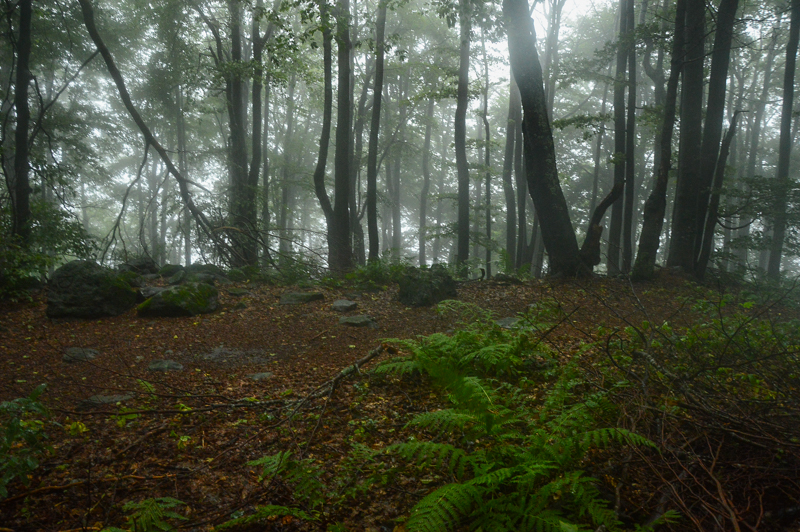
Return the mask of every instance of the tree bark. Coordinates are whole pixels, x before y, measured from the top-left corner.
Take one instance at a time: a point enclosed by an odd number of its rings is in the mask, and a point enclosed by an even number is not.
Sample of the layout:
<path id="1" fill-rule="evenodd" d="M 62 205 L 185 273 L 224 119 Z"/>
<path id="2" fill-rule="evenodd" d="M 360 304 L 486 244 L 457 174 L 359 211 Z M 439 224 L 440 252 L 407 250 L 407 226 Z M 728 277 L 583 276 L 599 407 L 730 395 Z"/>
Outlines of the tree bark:
<path id="1" fill-rule="evenodd" d="M 629 0 L 620 0 L 620 7 L 619 36 L 617 44 L 616 69 L 614 84 L 614 153 L 613 157 L 614 171 L 614 188 L 625 181 L 625 170 L 626 162 L 625 151 L 626 147 L 625 126 L 625 100 L 626 68 L 628 60 L 627 45 L 628 38 L 627 29 L 628 24 L 627 7 Z M 609 240 L 607 258 L 607 271 L 611 276 L 621 272 L 621 242 L 623 223 L 623 202 L 621 198 L 613 203 L 609 231 Z"/>
<path id="2" fill-rule="evenodd" d="M 696 276 L 701 277 L 699 273 L 705 271 L 705 265 L 701 266 L 697 263 L 702 249 L 713 179 L 718 161 L 726 98 L 726 88 L 734 23 L 739 0 L 722 0 L 717 13 L 717 21 L 708 90 L 708 99 L 701 151 L 700 181 L 696 209 L 696 224 L 694 250 Z"/>
<path id="3" fill-rule="evenodd" d="M 514 118 L 513 109 L 515 105 L 519 108 L 519 94 L 512 73 L 510 84 L 509 104 L 506 128 L 506 137 L 502 178 L 506 207 L 506 252 L 510 266 L 514 265 L 516 254 L 516 226 L 517 222 L 515 194 L 512 177 L 516 131 L 520 124 Z"/>
<path id="4" fill-rule="evenodd" d="M 367 175 L 367 219 L 369 243 L 369 261 L 377 261 L 380 257 L 380 247 L 377 220 L 377 172 L 378 146 L 384 71 L 384 64 L 385 44 L 384 39 L 387 9 L 385 1 L 379 3 L 376 25 L 376 45 L 375 78 L 373 90 L 373 101 L 368 152 Z"/>
<path id="5" fill-rule="evenodd" d="M 463 275 L 469 255 L 469 171 L 466 150 L 466 117 L 468 106 L 468 93 L 471 17 L 470 0 L 459 0 L 460 50 L 459 70 L 457 90 L 457 105 L 455 113 L 454 138 L 458 179 L 457 253 L 456 262 Z"/>
<path id="6" fill-rule="evenodd" d="M 635 157 L 636 95 L 637 87 L 636 72 L 636 56 L 634 43 L 630 42 L 627 47 L 628 63 L 628 92 L 627 117 L 625 135 L 626 139 L 625 154 L 625 195 L 623 219 L 622 272 L 627 274 L 631 271 L 632 259 L 634 202 L 636 189 L 635 184 Z M 635 26 L 634 0 L 627 0 L 627 33 L 630 39 L 634 36 Z"/>
<path id="7" fill-rule="evenodd" d="M 661 125 L 661 154 L 660 163 L 655 175 L 653 189 L 645 204 L 643 218 L 643 222 L 636 259 L 632 272 L 632 279 L 649 279 L 653 277 L 655 264 L 664 222 L 669 173 L 671 169 L 672 141 L 676 112 L 678 85 L 681 71 L 683 67 L 683 46 L 685 37 L 686 9 L 687 0 L 676 0 L 676 13 L 670 71 L 665 98 L 663 121 Z"/>
<path id="8" fill-rule="evenodd" d="M 421 267 L 427 265 L 426 248 L 427 224 L 427 205 L 430 188 L 430 158 L 433 114 L 435 101 L 433 98 L 429 98 L 426 111 L 425 132 L 422 156 L 422 164 L 423 184 L 420 196 L 419 221 L 418 243 L 419 263 Z"/>
<path id="9" fill-rule="evenodd" d="M 548 116 L 541 69 L 536 48 L 536 39 L 533 24 L 525 0 L 503 0 L 503 13 L 508 31 L 510 63 L 519 87 L 524 116 L 522 127 L 524 135 L 524 147 L 526 174 L 531 196 L 534 202 L 542 232 L 543 244 L 549 256 L 550 272 L 554 274 L 573 275 L 585 273 L 586 269 L 581 260 L 576 238 L 569 216 L 568 207 L 558 179 L 553 138 Z"/>
<path id="10" fill-rule="evenodd" d="M 768 278 L 778 280 L 780 276 L 782 253 L 787 221 L 786 211 L 787 207 L 787 196 L 789 192 L 789 172 L 792 143 L 792 120 L 796 59 L 800 37 L 800 0 L 792 0 L 791 7 L 790 33 L 787 45 L 783 90 L 783 97 L 779 146 L 779 155 L 776 173 L 775 199 L 773 207 L 773 232 L 767 271 Z"/>
<path id="11" fill-rule="evenodd" d="M 32 191 L 30 184 L 29 149 L 29 133 L 30 113 L 28 101 L 28 88 L 32 78 L 29 68 L 32 45 L 31 33 L 32 19 L 32 0 L 20 0 L 19 5 L 20 12 L 19 33 L 17 45 L 17 57 L 14 101 L 15 105 L 16 122 L 15 127 L 13 207 L 13 235 L 19 239 L 19 244 L 24 248 L 28 248 L 31 242 L 31 222 L 30 195 Z"/>
<path id="12" fill-rule="evenodd" d="M 705 2 L 697 1 L 689 1 L 686 8 L 686 45 L 684 53 L 686 58 L 683 68 L 683 81 L 681 95 L 679 164 L 675 202 L 673 210 L 672 235 L 667 264 L 672 267 L 681 267 L 686 273 L 694 274 L 695 257 L 694 253 L 697 234 L 697 200 L 701 192 L 700 185 L 701 174 L 702 114 L 704 82 L 705 34 L 704 24 L 705 16 Z"/>
<path id="13" fill-rule="evenodd" d="M 329 229 L 329 266 L 335 273 L 343 273 L 352 270 L 352 257 L 349 208 L 350 162 L 350 146 L 352 138 L 351 119 L 350 52 L 351 48 L 350 33 L 350 9 L 349 0 L 339 0 L 337 4 L 337 29 L 336 33 L 338 77 L 337 92 L 337 117 L 336 146 L 334 166 L 334 201 L 332 223 Z"/>

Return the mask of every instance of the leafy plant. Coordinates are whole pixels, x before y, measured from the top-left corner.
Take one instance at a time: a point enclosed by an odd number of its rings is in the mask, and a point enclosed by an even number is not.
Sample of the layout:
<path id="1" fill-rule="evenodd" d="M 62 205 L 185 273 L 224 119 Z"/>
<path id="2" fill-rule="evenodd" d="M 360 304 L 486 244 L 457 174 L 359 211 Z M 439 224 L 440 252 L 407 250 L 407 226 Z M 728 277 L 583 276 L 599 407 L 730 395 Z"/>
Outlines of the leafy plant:
<path id="1" fill-rule="evenodd" d="M 583 471 L 589 451 L 614 445 L 653 445 L 648 440 L 630 431 L 608 427 L 614 408 L 604 393 L 589 390 L 574 364 L 550 371 L 556 384 L 537 398 L 534 380 L 523 374 L 528 359 L 549 357 L 545 349 L 532 343 L 526 334 L 504 330 L 485 317 L 450 335 L 433 335 L 404 345 L 411 352 L 409 357 L 393 360 L 377 368 L 376 372 L 404 374 L 416 370 L 430 378 L 434 386 L 446 392 L 450 407 L 417 415 L 407 425 L 419 435 L 410 441 L 390 446 L 386 451 L 423 470 L 440 471 L 453 481 L 429 493 L 411 511 L 405 529 L 424 532 L 454 530 L 468 524 L 471 530 L 579 530 L 589 524 L 613 530 L 620 528 L 617 518 L 600 495 L 596 481 Z M 484 311 L 466 308 L 472 319 Z"/>
<path id="2" fill-rule="evenodd" d="M 123 506 L 123 510 L 130 514 L 126 518 L 128 529 L 109 527 L 104 528 L 102 532 L 153 532 L 160 531 L 165 532 L 177 529 L 168 521 L 173 520 L 187 520 L 187 518 L 179 514 L 171 509 L 186 504 L 178 499 L 167 497 L 145 499 L 139 502 L 130 501 Z"/>
<path id="3" fill-rule="evenodd" d="M 8 494 L 7 485 L 17 478 L 25 485 L 29 483 L 28 474 L 38 467 L 40 458 L 49 451 L 49 447 L 44 442 L 47 436 L 43 429 L 44 425 L 43 419 L 49 418 L 49 413 L 39 399 L 46 389 L 46 384 L 41 384 L 26 398 L 20 398 L 0 403 L 0 422 L 2 429 L 0 436 L 0 499 L 6 498 Z"/>

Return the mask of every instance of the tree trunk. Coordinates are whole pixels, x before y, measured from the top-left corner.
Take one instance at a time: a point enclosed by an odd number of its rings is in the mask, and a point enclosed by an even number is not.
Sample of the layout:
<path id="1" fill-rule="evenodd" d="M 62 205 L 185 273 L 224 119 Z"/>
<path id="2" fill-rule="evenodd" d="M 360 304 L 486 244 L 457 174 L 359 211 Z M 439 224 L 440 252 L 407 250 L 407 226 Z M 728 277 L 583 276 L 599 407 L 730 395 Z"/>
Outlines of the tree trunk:
<path id="1" fill-rule="evenodd" d="M 485 176 L 485 191 L 484 195 L 485 209 L 485 220 L 486 238 L 485 257 L 486 279 L 491 278 L 492 274 L 491 263 L 491 245 L 492 241 L 491 224 L 491 152 L 491 134 L 488 116 L 489 69 L 489 64 L 486 51 L 485 38 L 485 32 L 482 32 L 482 48 L 484 64 L 483 110 L 482 119 L 485 132 L 484 158 Z"/>
<path id="2" fill-rule="evenodd" d="M 13 235 L 19 239 L 19 244 L 24 248 L 28 248 L 31 242 L 31 224 L 30 195 L 32 191 L 29 176 L 29 131 L 30 113 L 28 101 L 28 87 L 32 78 L 29 68 L 32 45 L 31 33 L 32 17 L 32 0 L 20 0 L 19 5 L 20 12 L 19 31 L 17 46 L 17 59 L 14 101 L 16 118 L 15 135 L 13 205 Z"/>
<path id="3" fill-rule="evenodd" d="M 513 108 L 520 106 L 518 90 L 511 74 L 508 116 L 506 127 L 506 137 L 502 180 L 506 206 L 506 251 L 509 266 L 513 266 L 516 255 L 516 226 L 517 222 L 515 196 L 512 177 L 516 131 L 520 124 L 514 120 Z"/>
<path id="4" fill-rule="evenodd" d="M 289 209 L 290 197 L 293 193 L 292 188 L 292 183 L 290 182 L 292 161 L 291 156 L 291 143 L 293 135 L 294 123 L 294 95 L 296 83 L 296 79 L 293 74 L 289 83 L 286 107 L 286 131 L 284 136 L 283 149 L 283 166 L 281 188 L 281 200 L 279 220 L 279 235 L 280 239 L 279 250 L 281 256 L 281 260 L 285 261 L 287 256 L 291 250 L 291 240 L 289 224 L 289 220 L 291 216 Z"/>
<path id="5" fill-rule="evenodd" d="M 599 189 L 601 162 L 602 147 L 606 129 L 604 122 L 600 127 L 600 131 L 597 135 L 593 159 L 594 168 L 593 173 L 592 195 L 591 199 L 589 213 L 594 212 L 596 206 Z M 608 90 L 609 86 L 606 82 L 601 108 L 601 115 L 605 115 L 606 111 Z"/>
<path id="6" fill-rule="evenodd" d="M 427 265 L 426 248 L 427 224 L 427 205 L 430 188 L 430 157 L 433 115 L 435 100 L 430 97 L 426 112 L 425 133 L 422 157 L 422 164 L 423 184 L 420 196 L 418 244 L 419 264 L 422 267 Z"/>
<path id="7" fill-rule="evenodd" d="M 626 164 L 625 150 L 626 146 L 625 129 L 625 101 L 626 67 L 628 61 L 627 44 L 628 37 L 627 30 L 628 23 L 627 8 L 628 2 L 633 0 L 620 0 L 619 17 L 619 36 L 617 44 L 616 71 L 614 85 L 614 153 L 613 157 L 614 171 L 614 188 L 625 181 L 625 168 Z M 621 243 L 623 220 L 623 202 L 621 198 L 613 203 L 609 231 L 607 261 L 607 270 L 610 275 L 620 274 Z"/>
<path id="8" fill-rule="evenodd" d="M 685 36 L 686 10 L 686 0 L 677 0 L 676 7 L 675 29 L 671 57 L 670 75 L 667 85 L 664 108 L 664 114 L 660 136 L 661 144 L 660 148 L 661 154 L 660 164 L 655 175 L 653 189 L 645 204 L 643 218 L 643 222 L 636 259 L 632 272 L 633 279 L 648 279 L 652 278 L 664 222 L 669 173 L 671 168 L 672 140 L 676 111 L 678 85 L 681 71 L 683 67 L 683 45 Z"/>
<path id="9" fill-rule="evenodd" d="M 631 270 L 632 263 L 633 227 L 633 217 L 635 193 L 635 153 L 636 97 L 637 84 L 636 75 L 636 56 L 634 44 L 632 42 L 627 46 L 628 64 L 628 91 L 627 118 L 625 135 L 626 139 L 625 154 L 625 195 L 623 221 L 622 266 L 622 272 L 628 274 Z M 633 37 L 635 30 L 634 0 L 627 0 L 627 36 Z"/>
<path id="10" fill-rule="evenodd" d="M 702 116 L 704 81 L 705 2 L 689 1 L 686 8 L 686 46 L 684 51 L 686 59 L 683 68 L 683 81 L 681 94 L 679 163 L 675 204 L 673 209 L 672 234 L 667 264 L 672 267 L 681 267 L 686 273 L 693 274 L 695 262 L 694 248 L 697 235 L 697 201 L 701 191 L 700 185 L 701 173 Z"/>
<path id="11" fill-rule="evenodd" d="M 457 90 L 457 105 L 455 114 L 454 135 L 458 181 L 457 251 L 456 262 L 459 268 L 459 273 L 464 274 L 465 264 L 469 257 L 469 171 L 466 150 L 466 116 L 468 108 L 468 93 L 471 17 L 470 0 L 459 0 L 460 49 L 459 72 Z"/>
<path id="12" fill-rule="evenodd" d="M 776 185 L 774 189 L 775 199 L 773 207 L 773 232 L 767 269 L 767 277 L 773 280 L 778 280 L 781 268 L 782 253 L 787 221 L 786 211 L 787 207 L 787 196 L 790 192 L 789 172 L 792 143 L 792 118 L 796 59 L 800 34 L 800 0 L 792 0 L 791 7 L 790 33 L 787 45 L 784 77 L 778 164 L 776 172 Z"/>
<path id="13" fill-rule="evenodd" d="M 569 210 L 558 179 L 553 138 L 548 116 L 541 69 L 536 48 L 536 39 L 533 24 L 525 0 L 503 0 L 503 13 L 508 29 L 509 53 L 512 68 L 519 87 L 524 116 L 522 127 L 524 135 L 524 150 L 527 182 L 535 205 L 542 233 L 543 244 L 549 256 L 550 272 L 554 274 L 575 275 L 585 272 L 580 256 L 576 238 L 569 216 Z"/>
<path id="14" fill-rule="evenodd" d="M 385 45 L 384 38 L 387 9 L 385 1 L 380 1 L 378 9 L 376 28 L 376 45 L 375 78 L 373 90 L 373 101 L 368 152 L 367 181 L 367 210 L 369 245 L 369 261 L 377 261 L 380 257 L 380 247 L 377 220 L 377 185 L 378 147 L 381 107 L 383 87 Z"/>
<path id="15" fill-rule="evenodd" d="M 694 250 L 695 262 L 699 259 L 702 249 L 713 179 L 718 160 L 726 100 L 726 88 L 734 23 L 739 0 L 722 0 L 717 13 L 717 21 L 708 90 L 708 99 L 701 151 L 700 183 L 696 209 L 696 224 Z M 695 275 L 701 278 L 700 271 L 704 274 L 705 265 L 699 266 L 696 262 L 695 267 Z"/>
<path id="16" fill-rule="evenodd" d="M 736 123 L 739 113 L 737 110 L 732 117 L 728 131 L 723 140 L 720 148 L 719 157 L 715 170 L 708 210 L 708 215 L 705 220 L 704 233 L 700 252 L 695 272 L 696 277 L 700 280 L 703 280 L 707 267 L 713 246 L 714 238 L 714 234 L 718 219 L 720 197 L 725 175 L 725 171 L 731 143 L 734 137 L 736 130 Z"/>

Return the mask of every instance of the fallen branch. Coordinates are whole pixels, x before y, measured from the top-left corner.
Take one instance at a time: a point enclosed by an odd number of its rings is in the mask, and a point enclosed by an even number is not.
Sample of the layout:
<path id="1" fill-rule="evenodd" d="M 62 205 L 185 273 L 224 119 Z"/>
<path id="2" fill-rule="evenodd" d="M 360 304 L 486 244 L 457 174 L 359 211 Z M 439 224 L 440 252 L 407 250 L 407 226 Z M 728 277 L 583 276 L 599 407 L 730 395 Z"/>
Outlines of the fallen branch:
<path id="1" fill-rule="evenodd" d="M 2 500 L 0 504 L 5 504 L 10 502 L 28 497 L 35 494 L 52 492 L 57 491 L 63 491 L 81 485 L 86 484 L 88 480 L 82 480 L 59 486 L 44 486 L 19 495 Z M 136 475 L 127 475 L 119 477 L 113 477 L 96 479 L 92 479 L 92 482 L 115 482 L 129 479 L 142 480 L 157 480 L 167 478 L 172 478 L 177 475 L 150 476 L 148 477 Z M 0 529 L 1 532 L 5 529 Z"/>

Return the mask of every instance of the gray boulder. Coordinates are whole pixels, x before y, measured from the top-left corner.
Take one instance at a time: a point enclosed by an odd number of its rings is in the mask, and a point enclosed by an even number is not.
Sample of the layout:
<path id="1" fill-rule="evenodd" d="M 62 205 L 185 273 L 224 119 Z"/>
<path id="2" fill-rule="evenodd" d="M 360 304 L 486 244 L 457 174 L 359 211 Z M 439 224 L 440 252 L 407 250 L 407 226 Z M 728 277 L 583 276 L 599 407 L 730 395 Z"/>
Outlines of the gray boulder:
<path id="1" fill-rule="evenodd" d="M 97 318 L 107 316 L 114 316 L 124 313 L 135 305 L 137 296 L 135 290 L 115 272 L 92 261 L 72 261 L 57 269 L 47 284 L 48 304 L 46 312 L 49 318 Z"/>
<path id="2" fill-rule="evenodd" d="M 152 258 L 145 256 L 128 260 L 117 268 L 121 272 L 133 272 L 139 274 L 152 274 L 157 273 L 159 269 L 155 262 Z"/>
<path id="3" fill-rule="evenodd" d="M 410 267 L 402 274 L 398 281 L 399 286 L 398 299 L 401 303 L 413 307 L 431 306 L 443 300 L 457 297 L 456 283 L 443 266 L 437 264 L 428 269 L 422 269 Z"/>
<path id="4" fill-rule="evenodd" d="M 377 322 L 373 318 L 368 315 L 360 315 L 356 316 L 343 317 L 339 319 L 339 324 L 351 326 L 356 327 L 366 327 L 374 329 L 378 328 Z"/>
<path id="5" fill-rule="evenodd" d="M 317 292 L 289 292 L 281 295 L 280 302 L 281 305 L 298 304 L 302 304 L 324 299 L 324 294 Z"/>
<path id="6" fill-rule="evenodd" d="M 212 312 L 218 308 L 218 289 L 206 283 L 188 283 L 182 285 L 169 287 L 155 294 L 136 308 L 139 316 L 158 317 L 190 316 Z"/>
<path id="7" fill-rule="evenodd" d="M 85 348 L 71 347 L 66 349 L 62 359 L 63 362 L 71 364 L 72 363 L 90 361 L 96 358 L 100 354 L 97 350 Z"/>
<path id="8" fill-rule="evenodd" d="M 341 299 L 336 301 L 332 304 L 331 309 L 338 312 L 346 312 L 354 310 L 359 306 L 356 302 L 344 299 Z"/>

